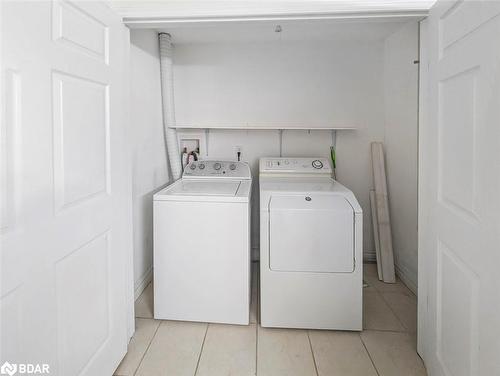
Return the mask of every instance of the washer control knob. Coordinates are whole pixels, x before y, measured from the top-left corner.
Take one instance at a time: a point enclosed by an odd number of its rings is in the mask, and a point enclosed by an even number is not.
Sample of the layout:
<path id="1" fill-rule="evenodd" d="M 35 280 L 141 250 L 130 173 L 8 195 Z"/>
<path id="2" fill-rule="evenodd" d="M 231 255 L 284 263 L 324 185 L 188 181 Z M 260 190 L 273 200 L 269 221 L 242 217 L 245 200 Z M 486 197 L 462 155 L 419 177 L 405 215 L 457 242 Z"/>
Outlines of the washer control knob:
<path id="1" fill-rule="evenodd" d="M 235 170 L 236 168 L 236 164 L 232 163 L 232 165 L 231 163 L 229 167 L 230 169 L 231 170 Z"/>
<path id="2" fill-rule="evenodd" d="M 195 164 L 191 164 L 190 167 L 191 170 L 195 170 L 196 169 L 196 165 Z"/>
<path id="3" fill-rule="evenodd" d="M 221 168 L 221 163 L 217 162 L 213 165 L 214 170 L 220 170 Z"/>
<path id="4" fill-rule="evenodd" d="M 206 169 L 205 168 L 205 164 L 204 163 L 200 163 L 198 166 L 200 170 Z"/>
<path id="5" fill-rule="evenodd" d="M 315 160 L 312 162 L 312 166 L 316 169 L 320 169 L 323 168 L 323 163 L 319 160 Z"/>

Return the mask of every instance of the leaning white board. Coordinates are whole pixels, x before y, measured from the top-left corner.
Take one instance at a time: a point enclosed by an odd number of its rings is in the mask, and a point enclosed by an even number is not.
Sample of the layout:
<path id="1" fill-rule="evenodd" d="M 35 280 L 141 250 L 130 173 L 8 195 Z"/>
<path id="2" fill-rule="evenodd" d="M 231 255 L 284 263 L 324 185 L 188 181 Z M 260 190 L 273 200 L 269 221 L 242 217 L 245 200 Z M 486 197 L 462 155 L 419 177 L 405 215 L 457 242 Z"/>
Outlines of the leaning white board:
<path id="1" fill-rule="evenodd" d="M 379 229 L 378 222 L 376 206 L 376 199 L 375 190 L 370 190 L 370 200 L 372 219 L 374 237 L 376 256 L 378 279 L 381 280 L 383 279 L 382 273 L 380 249 Z"/>
<path id="2" fill-rule="evenodd" d="M 385 165 L 383 146 L 381 142 L 373 142 L 371 145 L 374 183 L 375 189 L 376 210 L 378 223 L 378 231 L 380 246 L 380 251 L 383 281 L 389 283 L 395 283 L 395 277 L 391 227 L 389 209 Z"/>

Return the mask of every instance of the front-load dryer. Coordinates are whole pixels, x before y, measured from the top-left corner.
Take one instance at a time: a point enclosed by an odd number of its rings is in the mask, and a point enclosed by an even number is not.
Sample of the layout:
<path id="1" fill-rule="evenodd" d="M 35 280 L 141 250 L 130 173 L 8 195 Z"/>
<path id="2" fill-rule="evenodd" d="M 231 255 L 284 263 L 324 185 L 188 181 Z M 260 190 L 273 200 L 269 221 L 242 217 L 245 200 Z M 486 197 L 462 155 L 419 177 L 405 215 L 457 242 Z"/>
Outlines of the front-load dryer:
<path id="1" fill-rule="evenodd" d="M 239 324 L 249 324 L 251 263 L 250 258 L 250 204 L 252 180 L 249 165 L 243 162 L 221 161 L 197 161 L 189 164 L 185 169 L 181 179 L 154 195 L 154 318 L 159 319 L 194 321 Z"/>
<path id="2" fill-rule="evenodd" d="M 261 326 L 269 327 L 351 330 L 362 330 L 362 210 L 353 193 L 345 187 L 331 178 L 332 171 L 328 160 L 324 158 L 261 158 L 260 163 L 259 181 L 260 189 L 260 245 Z"/>

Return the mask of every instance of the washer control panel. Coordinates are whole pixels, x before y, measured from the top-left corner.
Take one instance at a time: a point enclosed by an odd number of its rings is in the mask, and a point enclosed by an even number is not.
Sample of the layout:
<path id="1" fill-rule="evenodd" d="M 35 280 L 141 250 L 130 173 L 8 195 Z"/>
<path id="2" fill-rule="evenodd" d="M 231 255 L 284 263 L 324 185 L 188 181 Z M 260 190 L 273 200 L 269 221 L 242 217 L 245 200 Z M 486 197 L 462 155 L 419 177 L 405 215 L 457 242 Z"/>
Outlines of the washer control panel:
<path id="1" fill-rule="evenodd" d="M 285 158 L 260 158 L 259 169 L 261 174 L 290 174 L 323 175 L 330 175 L 332 172 L 331 166 L 328 158 L 321 157 L 303 158 Z"/>
<path id="2" fill-rule="evenodd" d="M 184 169 L 183 178 L 205 178 L 203 177 L 211 178 L 216 177 L 238 179 L 251 179 L 251 172 L 248 164 L 244 162 L 226 161 L 200 160 L 189 163 Z"/>

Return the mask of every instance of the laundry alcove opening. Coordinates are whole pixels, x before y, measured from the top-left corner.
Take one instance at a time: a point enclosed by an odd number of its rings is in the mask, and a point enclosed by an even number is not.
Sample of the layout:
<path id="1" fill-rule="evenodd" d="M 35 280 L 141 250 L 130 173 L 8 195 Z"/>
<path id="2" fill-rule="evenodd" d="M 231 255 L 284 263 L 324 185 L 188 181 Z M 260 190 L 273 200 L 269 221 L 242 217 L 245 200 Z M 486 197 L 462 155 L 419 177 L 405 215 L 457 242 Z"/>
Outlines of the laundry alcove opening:
<path id="1" fill-rule="evenodd" d="M 417 280 L 417 152 L 419 25 L 416 18 L 393 18 L 389 19 L 270 21 L 248 21 L 217 23 L 176 23 L 150 26 L 131 24 L 131 132 L 133 163 L 134 225 L 134 284 L 136 298 L 152 278 L 152 195 L 169 182 L 171 177 L 165 156 L 166 152 L 163 138 L 158 41 L 158 32 L 169 32 L 174 48 L 173 62 L 175 115 L 178 132 L 193 132 L 204 137 L 202 154 L 205 158 L 236 159 L 236 150 L 240 150 L 242 159 L 250 163 L 257 184 L 258 159 L 265 156 L 330 156 L 330 146 L 335 146 L 337 158 L 337 179 L 354 191 L 364 211 L 364 260 L 373 261 L 375 256 L 368 191 L 373 186 L 370 147 L 371 141 L 383 141 L 385 146 L 396 269 L 399 276 L 412 291 L 416 292 Z M 254 185 L 252 212 L 252 251 L 254 261 L 259 259 L 258 184 Z"/>

